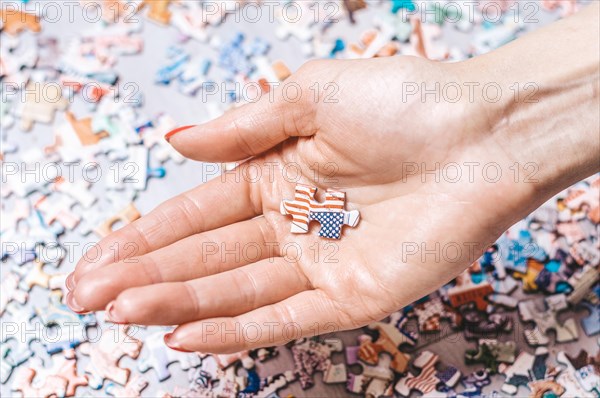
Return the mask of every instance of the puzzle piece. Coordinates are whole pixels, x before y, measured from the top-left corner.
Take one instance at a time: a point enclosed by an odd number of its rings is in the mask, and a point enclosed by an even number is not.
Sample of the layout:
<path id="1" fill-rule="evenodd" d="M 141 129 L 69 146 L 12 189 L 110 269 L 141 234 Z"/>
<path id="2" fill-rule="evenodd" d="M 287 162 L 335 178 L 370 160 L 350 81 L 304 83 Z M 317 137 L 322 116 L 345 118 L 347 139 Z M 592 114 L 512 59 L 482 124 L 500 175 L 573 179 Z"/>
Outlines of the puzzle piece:
<path id="1" fill-rule="evenodd" d="M 142 0 L 138 6 L 138 11 L 142 10 L 146 6 L 150 8 L 147 14 L 148 18 L 153 21 L 163 25 L 169 25 L 171 17 L 171 13 L 169 10 L 169 6 L 172 0 Z"/>
<path id="2" fill-rule="evenodd" d="M 36 375 L 36 370 L 32 368 L 22 367 L 17 372 L 12 387 L 13 391 L 21 392 L 24 397 L 35 397 L 46 398 L 53 397 L 62 398 L 66 396 L 66 389 L 68 384 L 67 380 L 59 376 L 54 375 L 46 377 L 43 383 L 39 386 L 34 386 L 33 381 Z"/>
<path id="3" fill-rule="evenodd" d="M 441 319 L 449 319 L 452 325 L 459 324 L 458 313 L 444 302 L 441 297 L 436 297 L 431 299 L 413 304 L 412 311 L 417 317 L 419 331 L 424 332 L 436 332 L 441 330 Z"/>
<path id="4" fill-rule="evenodd" d="M 362 371 L 359 375 L 349 374 L 347 382 L 347 390 L 357 394 L 364 394 L 365 396 L 374 397 L 388 396 L 392 394 L 392 383 L 395 376 L 390 368 L 392 358 L 387 355 L 382 355 L 376 366 L 367 365 L 360 362 L 358 354 L 360 350 L 360 346 L 346 347 L 346 364 L 351 365 L 358 364 L 362 366 Z"/>
<path id="5" fill-rule="evenodd" d="M 46 348 L 47 352 L 51 355 L 61 351 L 65 351 L 75 347 L 87 340 L 87 327 L 96 325 L 96 320 L 94 314 L 79 315 L 70 310 L 66 305 L 61 302 L 62 298 L 62 293 L 54 291 L 50 293 L 49 299 L 50 303 L 44 308 L 36 307 L 36 313 L 46 327 L 53 327 L 57 328 L 58 337 L 43 338 L 43 343 Z"/>
<path id="6" fill-rule="evenodd" d="M 28 298 L 28 293 L 25 291 L 19 289 L 20 282 L 20 278 L 18 274 L 14 273 L 10 273 L 3 277 L 0 287 L 2 293 L 0 296 L 0 315 L 3 315 L 9 303 L 13 301 L 17 302 L 22 305 L 25 304 Z"/>
<path id="7" fill-rule="evenodd" d="M 4 8 L 0 8 L 0 20 L 3 22 L 2 31 L 10 35 L 15 36 L 25 30 L 29 30 L 32 32 L 37 33 L 41 31 L 40 19 L 37 15 L 20 11 L 14 7 L 8 7 Z"/>
<path id="8" fill-rule="evenodd" d="M 568 308 L 567 300 L 565 294 L 560 294 L 551 296 L 519 302 L 519 314 L 524 321 L 533 321 L 536 325 L 533 330 L 524 330 L 526 341 L 531 345 L 547 345 L 549 341 L 547 334 L 549 330 L 554 330 L 556 334 L 556 342 L 560 343 L 577 340 L 578 336 L 578 332 L 575 320 L 571 318 L 566 320 L 561 326 L 558 321 L 557 316 L 558 312 Z"/>
<path id="9" fill-rule="evenodd" d="M 147 379 L 139 375 L 135 375 L 130 379 L 124 387 L 118 385 L 114 383 L 108 383 L 106 389 L 106 393 L 117 398 L 137 398 L 141 396 L 141 392 L 147 387 L 149 383 Z"/>
<path id="10" fill-rule="evenodd" d="M 89 356 L 90 360 L 85 370 L 88 375 L 89 384 L 91 388 L 98 389 L 102 387 L 104 380 L 111 380 L 121 385 L 126 385 L 129 378 L 130 370 L 126 368 L 122 368 L 117 365 L 123 356 L 128 356 L 134 359 L 138 357 L 141 349 L 142 343 L 138 340 L 128 335 L 129 326 L 116 326 L 101 330 L 101 336 L 99 341 L 92 344 L 88 342 L 81 345 L 80 349 L 82 353 Z"/>
<path id="11" fill-rule="evenodd" d="M 480 363 L 484 365 L 487 372 L 494 374 L 498 372 L 500 363 L 514 363 L 517 349 L 515 341 L 501 342 L 494 339 L 479 339 L 477 350 L 467 350 L 465 353 L 465 362 L 468 364 Z"/>
<path id="12" fill-rule="evenodd" d="M 418 391 L 425 396 L 435 391 L 437 386 L 440 384 L 450 388 L 454 387 L 461 379 L 461 374 L 459 370 L 453 367 L 448 367 L 441 371 L 436 371 L 435 366 L 439 359 L 437 355 L 429 351 L 422 351 L 415 359 L 413 363 L 414 366 L 421 369 L 419 375 L 408 374 L 399 379 L 395 386 L 394 390 L 402 396 L 409 396 L 412 390 Z"/>
<path id="13" fill-rule="evenodd" d="M 338 339 L 328 339 L 321 341 L 314 339 L 303 339 L 295 342 L 291 348 L 294 364 L 294 372 L 298 378 L 302 389 L 306 389 L 310 387 L 314 384 L 313 375 L 316 372 L 324 372 L 323 378 L 325 382 L 346 382 L 346 370 L 344 364 L 340 364 L 334 365 L 331 360 L 333 352 L 342 352 L 342 341 Z"/>
<path id="14" fill-rule="evenodd" d="M 140 218 L 141 215 L 132 202 L 114 215 L 110 217 L 94 229 L 94 231 L 98 236 L 102 238 L 108 235 L 113 232 L 113 228 L 116 223 L 121 222 L 124 226 Z"/>
<path id="15" fill-rule="evenodd" d="M 23 94 L 24 98 L 20 108 L 17 111 L 17 115 L 21 117 L 21 129 L 28 132 L 33 126 L 34 122 L 48 124 L 52 122 L 56 111 L 63 111 L 68 107 L 68 103 L 67 99 L 63 98 L 62 93 L 59 86 L 51 83 L 30 82 L 26 87 Z"/>
<path id="16" fill-rule="evenodd" d="M 486 281 L 476 284 L 472 283 L 468 278 L 463 283 L 459 283 L 455 286 L 450 288 L 447 292 L 451 306 L 457 309 L 466 304 L 470 303 L 474 303 L 477 309 L 481 311 L 485 311 L 489 304 L 486 298 L 489 294 L 493 293 L 493 289 L 490 283 Z"/>
<path id="17" fill-rule="evenodd" d="M 482 396 L 482 388 L 490 384 L 491 384 L 490 373 L 484 369 L 475 371 L 468 375 L 462 378 L 461 382 L 466 389 L 458 397 L 478 397 Z"/>
<path id="18" fill-rule="evenodd" d="M 321 224 L 321 228 L 318 236 L 334 239 L 340 239 L 342 225 L 347 225 L 354 228 L 358 223 L 360 216 L 359 212 L 355 210 L 348 212 L 344 210 L 345 198 L 345 193 L 331 189 L 327 190 L 325 201 L 323 205 L 315 200 L 315 196 L 317 188 L 301 184 L 297 184 L 295 191 L 295 196 L 294 200 L 283 200 L 280 209 L 281 214 L 286 215 L 292 215 L 293 220 L 291 230 L 292 233 L 307 233 L 310 220 L 318 220 Z"/>
<path id="19" fill-rule="evenodd" d="M 368 325 L 368 328 L 376 332 L 377 336 L 374 342 L 371 336 L 366 335 L 359 337 L 360 347 L 358 354 L 359 358 L 365 363 L 372 366 L 376 366 L 379 361 L 380 354 L 383 352 L 389 354 L 392 359 L 390 366 L 396 373 L 404 373 L 407 369 L 411 356 L 400 351 L 399 346 L 403 344 L 414 345 L 415 340 L 402 333 L 392 324 L 381 322 L 376 322 Z"/>
<path id="20" fill-rule="evenodd" d="M 600 363 L 589 357 L 587 352 L 581 350 L 576 357 L 571 357 L 562 351 L 557 354 L 557 361 L 567 367 L 560 374 L 557 379 L 560 384 L 566 388 L 565 396 L 572 397 L 570 396 L 586 398 L 597 397 L 600 393 Z"/>
<path id="21" fill-rule="evenodd" d="M 473 304 L 470 304 L 461 308 L 460 313 L 462 318 L 461 321 L 461 326 L 464 327 L 464 334 L 466 339 L 474 339 L 496 337 L 503 333 L 507 333 L 511 331 L 513 327 L 513 320 L 509 315 L 502 313 L 496 313 L 486 314 L 474 308 Z"/>
<path id="22" fill-rule="evenodd" d="M 501 390 L 503 392 L 514 396 L 518 391 L 519 386 L 525 386 L 532 382 L 547 379 L 547 368 L 545 364 L 549 354 L 547 348 L 543 347 L 538 347 L 533 355 L 526 352 L 521 352 L 512 365 L 501 364 L 499 368 L 499 373 L 505 374 L 506 378 Z"/>
<path id="23" fill-rule="evenodd" d="M 179 362 L 182 370 L 187 370 L 199 366 L 201 362 L 200 358 L 197 353 L 184 353 L 173 350 L 166 346 L 163 339 L 164 332 L 156 332 L 144 338 L 144 349 L 137 363 L 138 369 L 142 372 L 147 372 L 150 368 L 154 368 L 158 376 L 158 380 L 162 382 L 170 377 L 171 375 L 168 369 L 168 365 L 175 362 Z"/>

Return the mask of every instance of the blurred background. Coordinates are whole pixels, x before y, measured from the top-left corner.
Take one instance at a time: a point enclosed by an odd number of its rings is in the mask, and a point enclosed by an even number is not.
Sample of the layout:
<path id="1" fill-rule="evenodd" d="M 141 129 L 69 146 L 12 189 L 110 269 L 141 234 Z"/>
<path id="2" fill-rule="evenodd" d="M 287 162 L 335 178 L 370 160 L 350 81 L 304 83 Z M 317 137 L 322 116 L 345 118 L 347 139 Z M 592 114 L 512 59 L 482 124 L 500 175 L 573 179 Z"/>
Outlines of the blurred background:
<path id="1" fill-rule="evenodd" d="M 283 397 L 402 396 L 408 376 L 417 374 L 431 354 L 439 356 L 436 369 L 414 386 L 431 396 L 530 395 L 543 381 L 565 396 L 600 396 L 598 361 L 592 358 L 598 353 L 598 176 L 593 176 L 557 196 L 505 234 L 491 250 L 458 280 L 371 328 L 332 334 L 268 351 L 263 350 L 230 357 L 215 357 L 202 354 L 176 354 L 161 345 L 165 328 L 130 327 L 139 354 L 115 359 L 112 364 L 131 371 L 126 378 L 111 370 L 104 379 L 91 358 L 101 358 L 109 343 L 99 338 L 116 327 L 104 322 L 104 313 L 76 316 L 62 304 L 63 280 L 86 250 L 106 233 L 147 212 L 170 197 L 217 177 L 225 166 L 183 160 L 161 137 L 174 127 L 200 123 L 248 100 L 260 90 L 267 91 L 308 59 L 414 55 L 452 63 L 482 54 L 585 6 L 581 1 L 359 1 L 131 1 L 31 1 L 1 2 L 2 28 L 0 35 L 2 196 L 1 229 L 2 250 L 0 307 L 2 328 L 1 396 L 173 396 L 198 397 L 278 394 Z M 453 306 L 448 293 L 466 284 L 488 295 L 489 303 L 482 308 Z M 559 332 L 549 332 L 547 344 L 532 344 L 533 311 Z M 404 353 L 410 365 L 401 371 L 391 368 L 390 358 Z M 369 362 L 368 347 L 382 353 Z M 479 338 L 496 339 L 501 342 L 479 343 Z M 502 294 L 499 305 L 489 297 Z"/>

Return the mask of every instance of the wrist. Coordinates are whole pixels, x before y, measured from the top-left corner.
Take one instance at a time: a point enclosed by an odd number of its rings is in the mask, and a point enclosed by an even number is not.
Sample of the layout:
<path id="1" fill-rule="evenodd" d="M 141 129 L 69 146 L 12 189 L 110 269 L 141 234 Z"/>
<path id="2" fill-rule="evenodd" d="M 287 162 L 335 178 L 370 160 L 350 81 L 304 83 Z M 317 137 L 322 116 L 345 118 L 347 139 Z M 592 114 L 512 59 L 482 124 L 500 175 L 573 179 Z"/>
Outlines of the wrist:
<path id="1" fill-rule="evenodd" d="M 522 169 L 516 188 L 524 211 L 530 211 L 561 190 L 586 177 L 600 171 L 600 123 L 598 115 L 600 104 L 600 52 L 598 46 L 599 23 L 597 17 L 598 3 L 579 14 L 524 37 L 496 51 L 463 63 L 466 76 L 474 76 L 477 81 L 495 83 L 502 94 L 498 101 L 490 101 L 480 97 L 481 111 L 486 115 L 490 129 L 484 133 L 485 139 L 493 142 L 497 147 L 490 147 L 490 157 L 497 156 L 513 164 L 509 167 Z M 545 43 L 553 43 L 552 49 L 546 48 Z"/>

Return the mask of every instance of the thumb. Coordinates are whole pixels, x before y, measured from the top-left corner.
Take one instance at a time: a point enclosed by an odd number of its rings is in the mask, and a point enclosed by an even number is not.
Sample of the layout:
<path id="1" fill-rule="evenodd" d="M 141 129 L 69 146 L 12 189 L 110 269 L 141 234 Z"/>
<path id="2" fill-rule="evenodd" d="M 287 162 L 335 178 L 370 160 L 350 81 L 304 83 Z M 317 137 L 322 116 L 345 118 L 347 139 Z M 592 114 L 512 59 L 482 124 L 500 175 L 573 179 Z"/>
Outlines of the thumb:
<path id="1" fill-rule="evenodd" d="M 215 119 L 200 125 L 182 127 L 169 132 L 165 137 L 174 148 L 186 157 L 196 160 L 208 162 L 230 162 L 242 160 L 255 156 L 275 146 L 290 137 L 305 136 L 313 135 L 316 131 L 314 120 L 316 104 L 309 100 L 309 90 L 295 82 L 295 90 L 300 93 L 293 98 L 289 98 L 286 87 L 290 82 L 286 81 L 271 94 L 263 94 L 259 100 L 230 110 Z"/>

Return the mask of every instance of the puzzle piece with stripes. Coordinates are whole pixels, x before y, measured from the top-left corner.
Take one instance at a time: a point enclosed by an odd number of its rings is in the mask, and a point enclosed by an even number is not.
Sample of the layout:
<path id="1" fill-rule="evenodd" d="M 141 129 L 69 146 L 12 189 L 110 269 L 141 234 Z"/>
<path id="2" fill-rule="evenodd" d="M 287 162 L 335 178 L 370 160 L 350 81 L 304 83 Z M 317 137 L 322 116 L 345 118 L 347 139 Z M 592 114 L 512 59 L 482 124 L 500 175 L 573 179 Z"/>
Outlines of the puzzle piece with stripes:
<path id="1" fill-rule="evenodd" d="M 360 218 L 360 214 L 357 210 L 349 211 L 344 210 L 345 200 L 345 193 L 332 189 L 328 189 L 323 203 L 316 201 L 315 196 L 317 188 L 308 185 L 298 184 L 295 189 L 295 196 L 293 200 L 283 200 L 280 209 L 281 214 L 286 215 L 291 215 L 293 219 L 291 229 L 291 233 L 307 233 L 310 221 L 317 220 L 321 226 L 318 236 L 333 239 L 339 239 L 341 236 L 342 225 L 347 225 L 354 228 L 358 223 Z"/>

